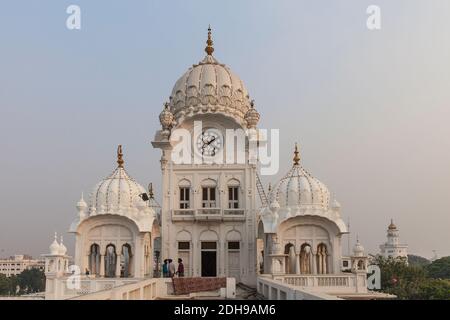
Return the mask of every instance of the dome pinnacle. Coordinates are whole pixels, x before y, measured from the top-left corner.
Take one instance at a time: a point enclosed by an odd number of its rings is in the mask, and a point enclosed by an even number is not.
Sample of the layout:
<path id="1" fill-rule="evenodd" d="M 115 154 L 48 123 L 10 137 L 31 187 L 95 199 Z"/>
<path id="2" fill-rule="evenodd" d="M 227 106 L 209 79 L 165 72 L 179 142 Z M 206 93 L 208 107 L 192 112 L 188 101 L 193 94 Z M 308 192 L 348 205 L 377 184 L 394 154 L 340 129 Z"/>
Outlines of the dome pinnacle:
<path id="1" fill-rule="evenodd" d="M 154 198 L 154 195 L 152 183 L 150 183 L 149 186 L 149 198 L 152 199 Z"/>
<path id="2" fill-rule="evenodd" d="M 294 165 L 299 165 L 300 159 L 298 148 L 297 142 L 295 145 L 294 157 L 293 160 L 294 161 Z"/>
<path id="3" fill-rule="evenodd" d="M 123 168 L 124 160 L 123 161 L 122 145 L 119 145 L 117 149 L 117 159 L 118 167 Z"/>
<path id="4" fill-rule="evenodd" d="M 208 30 L 208 37 L 207 42 L 206 40 L 207 46 L 205 48 L 205 53 L 206 51 L 207 55 L 212 56 L 212 54 L 214 51 L 213 45 L 213 41 L 211 37 L 211 28 L 209 25 Z"/>

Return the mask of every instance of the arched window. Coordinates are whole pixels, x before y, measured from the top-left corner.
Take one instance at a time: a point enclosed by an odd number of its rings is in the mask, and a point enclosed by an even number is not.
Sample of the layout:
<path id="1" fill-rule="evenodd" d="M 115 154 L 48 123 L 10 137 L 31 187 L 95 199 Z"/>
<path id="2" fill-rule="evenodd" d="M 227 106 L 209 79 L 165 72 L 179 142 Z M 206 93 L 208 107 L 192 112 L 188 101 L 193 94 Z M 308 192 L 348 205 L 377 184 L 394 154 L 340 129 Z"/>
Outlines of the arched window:
<path id="1" fill-rule="evenodd" d="M 90 248 L 89 261 L 89 270 L 90 274 L 97 275 L 101 274 L 100 273 L 100 249 L 99 245 L 94 243 L 95 244 L 92 244 Z"/>
<path id="2" fill-rule="evenodd" d="M 216 183 L 214 180 L 210 179 L 205 179 L 207 180 L 202 181 L 202 207 L 205 208 L 215 208 L 216 206 Z"/>
<path id="3" fill-rule="evenodd" d="M 284 253 L 287 255 L 286 260 L 286 273 L 289 274 L 295 274 L 296 270 L 295 271 L 296 257 L 295 248 L 293 244 L 291 243 L 289 243 L 285 245 L 285 249 Z"/>
<path id="4" fill-rule="evenodd" d="M 238 180 L 234 179 L 231 179 L 228 183 L 228 208 L 231 209 L 238 209 L 239 207 L 239 189 L 240 185 Z"/>
<path id="5" fill-rule="evenodd" d="M 191 188 L 190 183 L 187 179 L 184 179 L 179 182 L 179 188 L 180 196 L 179 201 L 180 199 L 179 205 L 180 209 L 188 209 L 191 207 L 190 200 L 190 192 Z"/>
<path id="6" fill-rule="evenodd" d="M 121 277 L 130 277 L 131 273 L 132 259 L 132 252 L 131 247 L 129 244 L 125 244 L 122 246 L 121 265 Z"/>
<path id="7" fill-rule="evenodd" d="M 114 245 L 110 244 L 106 247 L 106 253 L 104 258 L 105 266 L 105 277 L 115 277 L 116 273 L 116 268 L 117 258 L 116 249 Z"/>
<path id="8" fill-rule="evenodd" d="M 364 270 L 365 268 L 364 262 L 363 260 L 359 260 L 357 266 L 358 266 L 358 270 Z"/>
<path id="9" fill-rule="evenodd" d="M 312 254 L 311 246 L 307 243 L 305 243 L 301 245 L 300 258 L 300 270 L 301 274 L 312 274 L 311 270 Z"/>
<path id="10" fill-rule="evenodd" d="M 324 274 L 328 273 L 327 256 L 328 256 L 327 247 L 325 244 L 322 243 L 318 245 L 317 250 L 317 258 L 316 256 L 317 262 L 317 273 L 320 274 Z"/>

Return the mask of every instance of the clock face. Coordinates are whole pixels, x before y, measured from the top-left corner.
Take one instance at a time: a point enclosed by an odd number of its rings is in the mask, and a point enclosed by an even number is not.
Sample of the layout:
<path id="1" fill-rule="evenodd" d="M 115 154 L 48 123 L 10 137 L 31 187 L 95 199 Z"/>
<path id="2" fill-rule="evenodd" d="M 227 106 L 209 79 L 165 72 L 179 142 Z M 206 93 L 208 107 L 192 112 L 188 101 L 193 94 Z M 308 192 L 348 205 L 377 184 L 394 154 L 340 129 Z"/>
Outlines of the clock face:
<path id="1" fill-rule="evenodd" d="M 197 149 L 200 154 L 204 157 L 212 157 L 216 156 L 219 151 L 222 147 L 221 135 L 218 130 L 210 128 L 205 130 L 198 136 L 197 141 Z"/>

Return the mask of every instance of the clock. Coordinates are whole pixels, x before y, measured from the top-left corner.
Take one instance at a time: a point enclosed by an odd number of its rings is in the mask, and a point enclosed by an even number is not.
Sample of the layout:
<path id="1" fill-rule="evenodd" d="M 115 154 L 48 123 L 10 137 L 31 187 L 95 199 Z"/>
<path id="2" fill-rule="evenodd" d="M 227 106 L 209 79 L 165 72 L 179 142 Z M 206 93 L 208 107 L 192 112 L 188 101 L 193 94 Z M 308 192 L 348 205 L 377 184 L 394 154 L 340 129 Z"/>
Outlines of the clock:
<path id="1" fill-rule="evenodd" d="M 197 138 L 197 149 L 200 154 L 204 157 L 215 157 L 221 148 L 223 144 L 221 135 L 219 131 L 213 128 L 209 128 L 204 130 Z"/>

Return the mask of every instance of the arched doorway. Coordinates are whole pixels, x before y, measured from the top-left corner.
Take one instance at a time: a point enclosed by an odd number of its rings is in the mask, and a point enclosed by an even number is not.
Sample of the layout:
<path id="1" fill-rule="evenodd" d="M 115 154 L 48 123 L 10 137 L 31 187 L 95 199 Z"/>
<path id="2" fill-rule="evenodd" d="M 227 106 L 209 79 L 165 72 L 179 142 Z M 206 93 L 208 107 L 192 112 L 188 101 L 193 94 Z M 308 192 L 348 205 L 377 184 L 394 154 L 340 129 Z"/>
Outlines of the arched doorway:
<path id="1" fill-rule="evenodd" d="M 201 248 L 201 277 L 217 277 L 217 259 L 218 261 L 217 248 L 218 237 L 217 233 L 211 230 L 208 230 L 203 232 L 200 236 Z"/>
<path id="2" fill-rule="evenodd" d="M 122 246 L 121 259 L 121 277 L 129 277 L 131 276 L 132 264 L 132 252 L 131 245 L 127 243 Z"/>
<path id="3" fill-rule="evenodd" d="M 301 245 L 300 256 L 300 270 L 301 274 L 311 274 L 312 266 L 312 253 L 311 246 L 307 243 L 305 243 Z"/>
<path id="4" fill-rule="evenodd" d="M 90 246 L 89 261 L 89 270 L 90 274 L 97 275 L 101 274 L 100 273 L 100 248 L 98 244 L 95 243 Z"/>
<path id="5" fill-rule="evenodd" d="M 320 274 L 324 274 L 328 273 L 328 265 L 327 261 L 328 259 L 328 254 L 327 247 L 324 243 L 320 243 L 317 248 L 317 253 L 316 257 L 317 261 L 317 273 Z"/>
<path id="6" fill-rule="evenodd" d="M 109 244 L 106 248 L 106 253 L 104 258 L 105 266 L 105 277 L 115 277 L 116 275 L 116 268 L 117 258 L 116 249 L 114 245 L 113 244 Z"/>
<path id="7" fill-rule="evenodd" d="M 295 269 L 296 261 L 296 257 L 295 248 L 293 244 L 291 243 L 289 243 L 285 245 L 285 248 L 284 253 L 287 255 L 286 260 L 286 274 L 295 274 L 296 272 L 296 267 Z"/>

